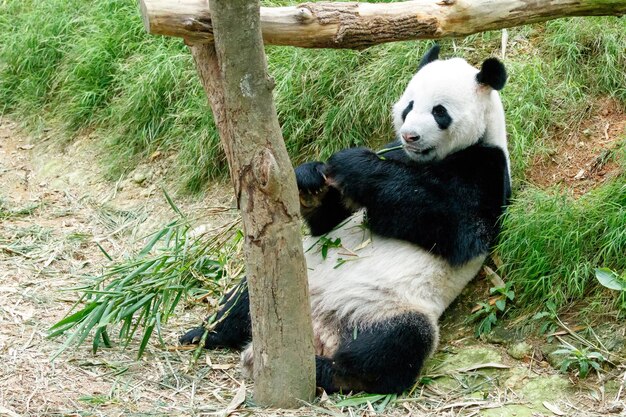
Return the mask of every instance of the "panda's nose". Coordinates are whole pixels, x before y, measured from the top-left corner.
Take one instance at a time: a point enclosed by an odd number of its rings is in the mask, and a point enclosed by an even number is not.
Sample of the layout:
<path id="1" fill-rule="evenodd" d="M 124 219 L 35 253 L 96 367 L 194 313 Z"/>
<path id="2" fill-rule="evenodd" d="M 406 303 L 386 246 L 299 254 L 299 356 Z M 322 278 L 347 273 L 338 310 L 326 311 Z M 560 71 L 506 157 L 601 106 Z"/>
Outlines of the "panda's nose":
<path id="1" fill-rule="evenodd" d="M 414 135 L 403 133 L 402 136 L 403 138 L 407 143 L 419 141 L 420 137 L 419 135 Z"/>

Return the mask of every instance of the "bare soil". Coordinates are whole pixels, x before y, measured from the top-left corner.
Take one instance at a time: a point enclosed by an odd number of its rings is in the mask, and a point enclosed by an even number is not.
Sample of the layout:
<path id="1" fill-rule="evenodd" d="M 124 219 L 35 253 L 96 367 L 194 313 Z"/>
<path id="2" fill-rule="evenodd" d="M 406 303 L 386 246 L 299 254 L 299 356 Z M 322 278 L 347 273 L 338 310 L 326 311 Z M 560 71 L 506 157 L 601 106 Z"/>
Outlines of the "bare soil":
<path id="1" fill-rule="evenodd" d="M 605 98 L 589 105 L 585 114 L 578 124 L 555 132 L 550 142 L 551 148 L 544 154 L 536 157 L 527 173 L 527 177 L 531 183 L 543 188 L 556 185 L 562 185 L 564 189 L 570 190 L 574 196 L 578 197 L 619 174 L 620 168 L 614 157 L 614 153 L 622 140 L 626 135 L 626 115 L 622 106 L 615 99 Z"/>
<path id="2" fill-rule="evenodd" d="M 142 237 L 175 216 L 159 191 L 171 160 L 169 155 L 156 155 L 153 162 L 115 183 L 105 182 L 96 162 L 100 156 L 88 135 L 65 147 L 54 145 L 54 132 L 46 132 L 36 142 L 20 132 L 13 120 L 0 119 L 0 416 L 86 416 L 329 415 L 468 416 L 617 415 L 624 412 L 624 369 L 618 366 L 582 381 L 559 373 L 549 363 L 543 340 L 525 340 L 509 331 L 480 341 L 473 336 L 473 326 L 464 322 L 476 299 L 487 300 L 490 283 L 480 276 L 448 313 L 441 329 L 444 336 L 439 350 L 424 372 L 424 379 L 411 392 L 398 399 L 369 397 L 352 405 L 341 405 L 342 395 L 325 396 L 298 410 L 276 410 L 255 408 L 250 383 L 240 375 L 237 352 L 214 351 L 201 355 L 198 363 L 192 365 L 190 352 L 171 348 L 184 330 L 199 323 L 206 314 L 206 307 L 199 305 L 181 307 L 178 315 L 165 326 L 166 348 L 153 340 L 141 361 L 136 359 L 137 343 L 124 350 L 118 347 L 91 352 L 89 343 L 66 351 L 52 362 L 51 358 L 65 340 L 45 338 L 50 326 L 66 315 L 78 296 L 72 291 L 63 291 L 78 286 L 87 275 L 100 273 L 106 261 L 96 242 L 115 258 L 132 252 L 142 243 Z M 216 206 L 233 207 L 228 185 L 215 184 L 203 199 L 181 198 L 175 199 L 184 212 L 200 213 Z M 594 139 L 609 122 L 609 139 L 619 123 L 614 111 L 588 125 Z M 233 215 L 205 219 L 204 223 L 221 224 Z M 542 178 L 558 173 L 548 161 Z M 509 352 L 514 345 L 523 351 L 516 360 Z M 610 162 L 601 167 L 605 177 L 611 173 Z M 572 172 L 586 158 L 572 161 Z M 578 149 L 566 143 L 566 149 Z"/>

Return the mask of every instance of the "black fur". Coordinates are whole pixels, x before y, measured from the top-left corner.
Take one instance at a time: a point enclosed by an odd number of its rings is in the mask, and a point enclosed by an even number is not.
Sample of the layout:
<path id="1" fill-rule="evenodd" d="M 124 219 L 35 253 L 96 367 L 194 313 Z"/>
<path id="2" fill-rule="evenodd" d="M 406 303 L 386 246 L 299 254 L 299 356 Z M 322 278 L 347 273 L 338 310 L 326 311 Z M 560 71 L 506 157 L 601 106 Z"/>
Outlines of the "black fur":
<path id="1" fill-rule="evenodd" d="M 453 265 L 460 265 L 488 251 L 498 233 L 498 220 L 507 201 L 510 188 L 505 155 L 500 148 L 478 144 L 450 155 L 442 160 L 426 163 L 417 163 L 405 158 L 397 160 L 386 154 L 384 160 L 367 148 L 354 148 L 341 151 L 332 156 L 326 166 L 326 175 L 348 200 L 367 210 L 368 225 L 374 233 L 415 243 L 434 254 L 441 256 Z"/>
<path id="2" fill-rule="evenodd" d="M 503 64 L 496 58 L 489 58 L 483 62 L 480 72 L 476 76 L 476 80 L 480 83 L 490 86 L 495 90 L 501 90 L 505 85 L 507 78 L 506 70 Z"/>
<path id="3" fill-rule="evenodd" d="M 298 182 L 298 188 L 300 192 L 316 193 L 322 191 L 326 186 L 325 178 L 322 174 L 324 167 L 324 163 L 317 161 L 308 162 L 298 166 L 295 170 L 295 174 Z"/>
<path id="4" fill-rule="evenodd" d="M 443 130 L 447 129 L 452 123 L 452 119 L 447 110 L 443 105 L 438 105 L 432 108 L 432 114 L 439 128 Z"/>
<path id="5" fill-rule="evenodd" d="M 205 342 L 205 348 L 210 349 L 221 347 L 241 349 L 252 339 L 251 326 L 251 322 L 249 310 L 249 296 L 246 278 L 243 278 L 239 285 L 226 294 L 219 306 L 216 318 L 217 323 L 212 331 L 208 333 Z M 205 330 L 205 326 L 200 326 L 189 331 L 179 338 L 179 343 L 183 345 L 196 344 L 200 342 Z"/>
<path id="6" fill-rule="evenodd" d="M 401 115 L 402 119 L 404 122 L 407 116 L 413 108 L 414 102 L 415 101 L 411 100 L 403 111 Z"/>
<path id="7" fill-rule="evenodd" d="M 328 393 L 336 392 L 341 389 L 337 386 L 336 387 L 334 378 L 335 374 L 335 370 L 333 366 L 333 360 L 330 358 L 317 355 L 316 358 L 316 386 L 321 387 Z"/>
<path id="8" fill-rule="evenodd" d="M 316 375 L 317 385 L 329 393 L 339 391 L 365 391 L 375 393 L 401 393 L 413 384 L 426 358 L 432 350 L 436 337 L 436 331 L 430 320 L 420 313 L 415 312 L 399 315 L 381 322 L 370 324 L 365 328 L 357 329 L 345 327 L 337 350 L 332 358 L 316 356 Z M 219 347 L 242 348 L 251 340 L 251 330 L 248 290 L 245 277 L 239 286 L 230 292 L 226 302 L 220 305 L 217 317 L 220 321 L 206 339 L 205 347 L 211 349 Z M 179 339 L 181 344 L 198 344 L 204 332 L 204 327 L 199 327 L 189 331 Z"/>
<path id="9" fill-rule="evenodd" d="M 320 162 L 310 162 L 298 166 L 295 170 L 298 188 L 300 193 L 301 213 L 306 220 L 312 235 L 317 236 L 325 234 L 351 215 L 353 211 L 346 207 L 342 199 L 341 193 L 336 189 L 327 186 L 322 172 L 324 168 L 324 164 Z"/>
<path id="10" fill-rule="evenodd" d="M 439 54 L 440 50 L 440 45 L 436 44 L 428 50 L 421 60 L 418 67 L 418 71 L 421 69 L 426 65 L 438 59 Z"/>
<path id="11" fill-rule="evenodd" d="M 372 393 L 401 393 L 413 385 L 426 358 L 434 347 L 436 332 L 430 320 L 421 313 L 409 312 L 378 323 L 369 324 L 367 328 L 346 331 L 338 348 L 331 360 L 321 357 L 316 357 L 317 373 L 317 384 L 327 392 L 344 391 L 364 391 Z"/>

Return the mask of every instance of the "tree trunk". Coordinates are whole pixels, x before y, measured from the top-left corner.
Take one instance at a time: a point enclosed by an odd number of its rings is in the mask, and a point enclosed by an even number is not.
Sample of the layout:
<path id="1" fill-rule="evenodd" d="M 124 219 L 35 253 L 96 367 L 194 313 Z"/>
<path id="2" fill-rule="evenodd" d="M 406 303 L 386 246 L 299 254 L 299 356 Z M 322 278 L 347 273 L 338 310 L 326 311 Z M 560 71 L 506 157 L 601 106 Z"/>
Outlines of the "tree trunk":
<path id="1" fill-rule="evenodd" d="M 626 13 L 626 0 L 548 0 L 542 1 L 520 0 L 414 0 L 404 2 L 384 3 L 332 2 L 304 3 L 298 6 L 261 8 L 261 22 L 264 41 L 268 44 L 326 48 L 363 48 L 380 43 L 416 39 L 451 37 L 539 22 L 562 17 L 596 15 L 622 15 Z M 194 42 L 210 42 L 213 38 L 213 16 L 206 0 L 140 0 L 146 30 L 150 33 L 181 37 Z M 239 20 L 238 25 L 246 24 Z"/>
<path id="2" fill-rule="evenodd" d="M 297 400 L 311 400 L 315 393 L 315 364 L 306 268 L 301 242 L 298 194 L 292 167 L 282 137 L 272 96 L 273 81 L 268 75 L 259 22 L 259 0 L 211 0 L 215 30 L 215 44 L 196 45 L 191 47 L 203 85 L 209 98 L 227 157 L 238 203 L 243 221 L 248 285 L 250 294 L 254 351 L 254 387 L 255 399 L 259 404 L 280 407 L 300 406 Z"/>

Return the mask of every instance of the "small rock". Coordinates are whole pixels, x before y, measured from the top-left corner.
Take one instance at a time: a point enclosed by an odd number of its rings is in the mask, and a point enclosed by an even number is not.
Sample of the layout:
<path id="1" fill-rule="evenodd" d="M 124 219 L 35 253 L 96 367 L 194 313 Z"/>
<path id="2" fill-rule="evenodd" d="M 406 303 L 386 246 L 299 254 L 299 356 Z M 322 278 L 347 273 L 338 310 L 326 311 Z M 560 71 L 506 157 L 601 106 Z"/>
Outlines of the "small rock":
<path id="1" fill-rule="evenodd" d="M 508 345 L 518 341 L 519 337 L 514 330 L 509 329 L 503 326 L 499 326 L 494 328 L 491 332 L 481 335 L 481 340 L 491 343 L 495 344 Z"/>
<path id="2" fill-rule="evenodd" d="M 550 376 L 542 376 L 529 380 L 519 391 L 522 395 L 523 399 L 532 403 L 540 404 L 544 401 L 554 401 L 559 400 L 565 397 L 570 386 L 569 380 L 559 375 L 552 375 Z"/>
<path id="3" fill-rule="evenodd" d="M 133 182 L 134 182 L 137 184 L 141 184 L 146 181 L 147 177 L 146 173 L 144 172 L 138 172 L 134 174 L 133 178 Z"/>
<path id="4" fill-rule="evenodd" d="M 473 347 L 470 349 L 462 349 L 444 359 L 439 368 L 438 368 L 440 372 L 453 371 L 460 369 L 466 368 L 473 365 L 491 363 L 502 363 L 502 356 L 500 351 L 486 347 Z M 493 369 L 484 369 L 483 372 L 488 372 L 493 371 Z"/>
<path id="5" fill-rule="evenodd" d="M 560 346 L 548 344 L 541 347 L 541 351 L 544 357 L 549 364 L 555 369 L 559 369 L 562 362 L 565 356 L 552 353 L 560 348 L 558 347 Z"/>
<path id="6" fill-rule="evenodd" d="M 578 172 L 574 177 L 575 180 L 580 180 L 585 178 L 585 170 L 581 168 Z"/>
<path id="7" fill-rule="evenodd" d="M 529 356 L 532 350 L 532 346 L 525 342 L 520 342 L 511 346 L 507 349 L 507 353 L 513 358 L 521 361 L 524 357 Z"/>
<path id="8" fill-rule="evenodd" d="M 584 129 L 582 133 L 586 136 L 588 137 L 591 136 L 591 130 L 589 128 L 585 128 L 587 129 Z"/>

